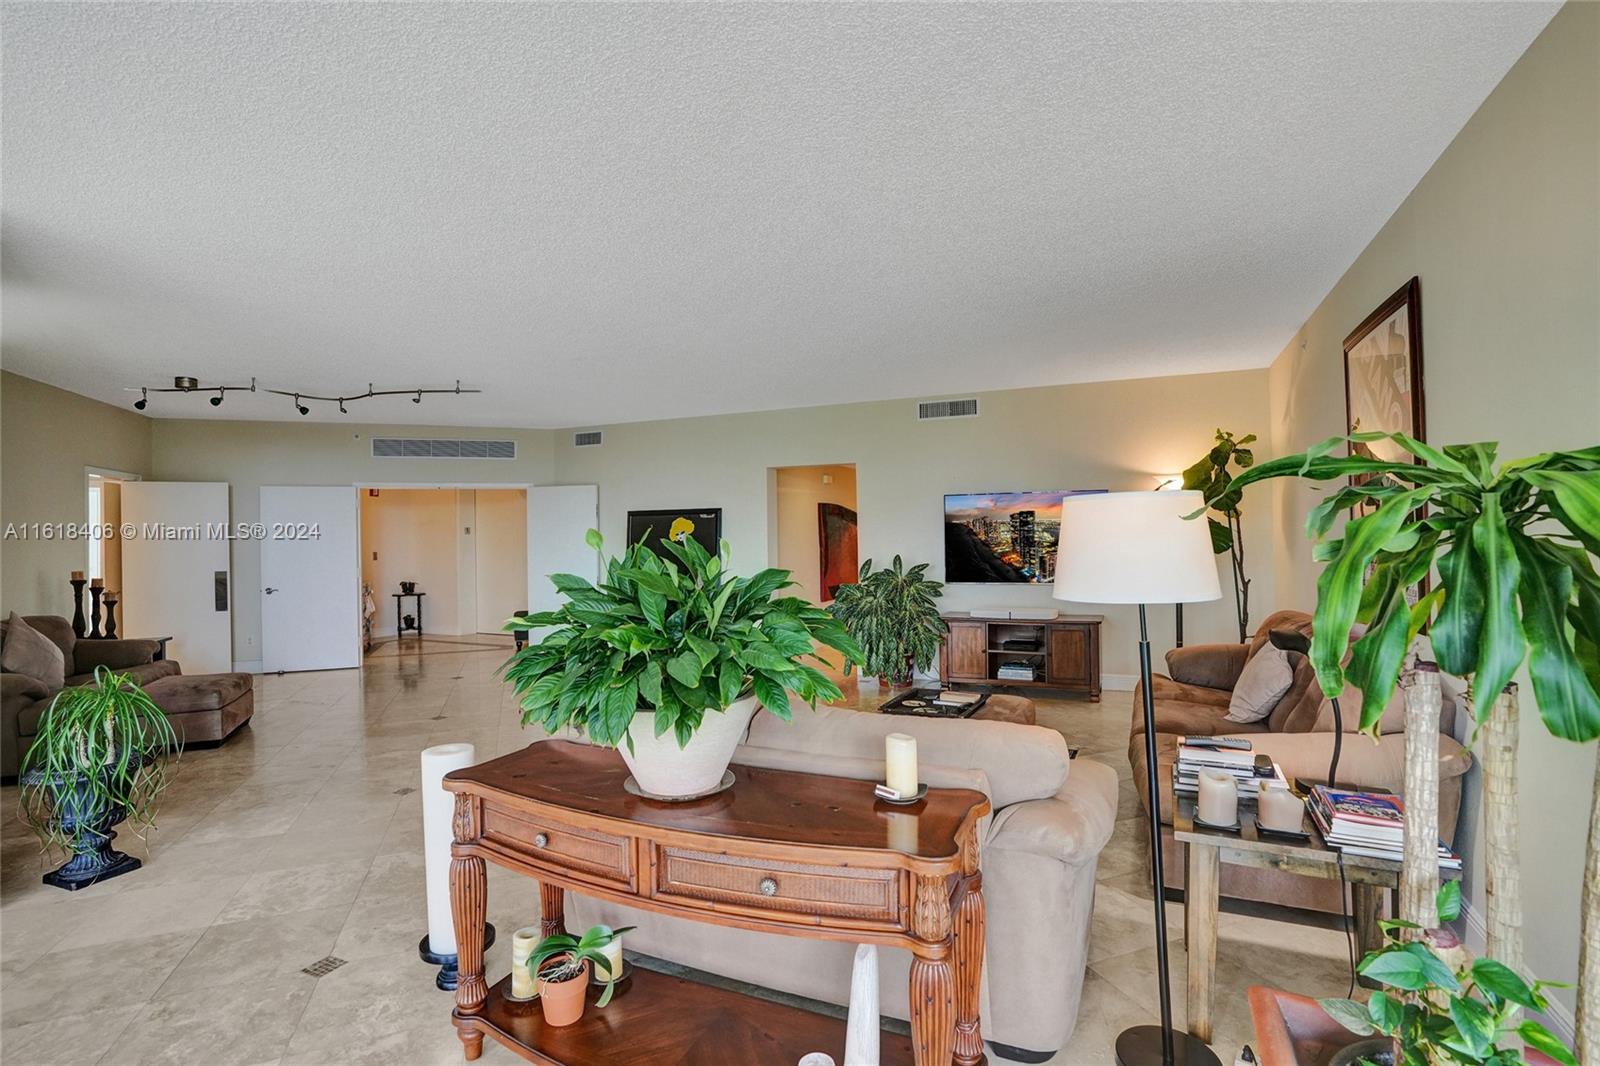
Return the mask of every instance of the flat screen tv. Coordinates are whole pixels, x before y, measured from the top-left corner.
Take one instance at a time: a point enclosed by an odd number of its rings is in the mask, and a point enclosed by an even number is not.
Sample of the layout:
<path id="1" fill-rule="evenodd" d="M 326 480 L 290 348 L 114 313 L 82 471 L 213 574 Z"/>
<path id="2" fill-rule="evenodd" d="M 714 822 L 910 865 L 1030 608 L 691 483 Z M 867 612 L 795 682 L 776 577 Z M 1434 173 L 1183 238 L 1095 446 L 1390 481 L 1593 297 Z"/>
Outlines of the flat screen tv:
<path id="1" fill-rule="evenodd" d="M 1066 496 L 1107 491 L 1105 489 L 985 493 L 949 495 L 944 496 L 945 581 L 961 583 L 1048 583 L 1054 580 L 1063 500 Z"/>

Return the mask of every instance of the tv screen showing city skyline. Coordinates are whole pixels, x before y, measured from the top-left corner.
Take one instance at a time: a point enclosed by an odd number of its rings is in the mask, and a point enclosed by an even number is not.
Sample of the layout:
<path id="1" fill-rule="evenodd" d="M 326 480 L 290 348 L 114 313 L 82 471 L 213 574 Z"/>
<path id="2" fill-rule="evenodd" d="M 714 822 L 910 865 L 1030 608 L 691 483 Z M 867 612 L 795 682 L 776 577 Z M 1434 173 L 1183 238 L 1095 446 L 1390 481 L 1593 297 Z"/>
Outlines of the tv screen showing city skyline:
<path id="1" fill-rule="evenodd" d="M 1066 496 L 1107 491 L 1102 489 L 957 494 L 945 495 L 945 578 L 946 582 L 1011 583 L 1046 583 L 1054 580 L 1063 500 Z"/>

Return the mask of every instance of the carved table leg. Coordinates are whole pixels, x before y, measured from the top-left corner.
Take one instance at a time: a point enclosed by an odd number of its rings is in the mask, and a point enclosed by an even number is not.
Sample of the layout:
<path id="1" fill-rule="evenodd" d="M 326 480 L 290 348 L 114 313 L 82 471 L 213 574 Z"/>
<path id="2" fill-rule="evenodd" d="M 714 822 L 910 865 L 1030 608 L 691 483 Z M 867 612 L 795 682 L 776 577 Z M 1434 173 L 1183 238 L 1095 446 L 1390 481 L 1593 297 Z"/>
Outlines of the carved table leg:
<path id="1" fill-rule="evenodd" d="M 973 875 L 962 893 L 956 910 L 954 926 L 955 1008 L 956 1023 L 954 1057 L 958 1066 L 981 1066 L 985 1061 L 979 1015 L 979 1002 L 985 938 L 983 901 L 980 879 Z"/>
<path id="2" fill-rule="evenodd" d="M 457 940 L 458 980 L 456 991 L 456 1024 L 466 1060 L 476 1060 L 482 1054 L 483 1034 L 467 1019 L 481 1010 L 488 991 L 484 975 L 484 943 L 487 903 L 486 864 L 481 857 L 456 855 L 451 861 L 449 882 L 453 921 Z M 471 797 L 458 793 L 453 826 L 455 839 L 458 844 L 470 843 L 476 835 L 476 819 Z"/>
<path id="3" fill-rule="evenodd" d="M 564 921 L 564 889 L 559 886 L 540 882 L 541 928 L 541 936 L 546 937 L 566 932 Z"/>
<path id="4" fill-rule="evenodd" d="M 952 941 L 952 918 L 946 878 L 939 876 L 917 876 L 912 930 L 924 944 L 913 948 L 914 956 L 911 966 L 909 992 L 912 1036 L 915 1066 L 949 1066 L 953 1059 L 956 1030 L 955 977 L 950 960 Z"/>

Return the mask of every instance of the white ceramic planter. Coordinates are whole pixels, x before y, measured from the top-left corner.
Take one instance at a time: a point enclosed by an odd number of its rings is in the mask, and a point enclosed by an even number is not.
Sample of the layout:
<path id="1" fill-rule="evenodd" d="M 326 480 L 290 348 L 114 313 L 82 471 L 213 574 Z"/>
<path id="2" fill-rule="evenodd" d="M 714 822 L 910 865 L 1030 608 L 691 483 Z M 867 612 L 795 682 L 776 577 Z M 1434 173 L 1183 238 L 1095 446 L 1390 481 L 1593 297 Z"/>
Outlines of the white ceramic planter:
<path id="1" fill-rule="evenodd" d="M 618 749 L 640 788 L 659 797 L 690 797 L 705 794 L 717 788 L 759 704 L 754 695 L 736 702 L 721 712 L 710 710 L 705 712 L 700 729 L 695 732 L 686 746 L 680 748 L 675 733 L 670 730 L 659 737 L 654 736 L 654 712 L 642 712 L 635 715 L 629 729 L 633 751 L 625 740 Z"/>

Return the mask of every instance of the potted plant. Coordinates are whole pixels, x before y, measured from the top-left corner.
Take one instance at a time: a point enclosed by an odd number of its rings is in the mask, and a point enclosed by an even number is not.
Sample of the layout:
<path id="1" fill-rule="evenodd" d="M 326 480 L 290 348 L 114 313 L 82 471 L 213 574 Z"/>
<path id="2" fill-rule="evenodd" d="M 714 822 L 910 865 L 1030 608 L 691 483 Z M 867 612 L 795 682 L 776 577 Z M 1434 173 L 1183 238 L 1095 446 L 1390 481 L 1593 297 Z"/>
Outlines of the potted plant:
<path id="1" fill-rule="evenodd" d="M 841 697 L 837 684 L 810 663 L 819 642 L 842 653 L 848 670 L 862 655 L 843 625 L 826 610 L 778 592 L 791 585 L 788 571 L 767 568 L 750 577 L 734 577 L 725 569 L 726 544 L 715 557 L 691 539 L 662 540 L 663 556 L 639 542 L 603 564 L 604 577 L 597 585 L 573 574 L 551 574 L 551 581 L 568 599 L 558 610 L 513 617 L 508 628 L 549 628 L 540 641 L 514 654 L 503 672 L 521 700 L 523 724 L 538 722 L 551 734 L 570 726 L 598 744 L 618 747 L 640 789 L 659 798 L 690 798 L 716 790 L 751 717 L 759 706 L 787 721 L 792 693 L 808 704 Z M 604 545 L 598 531 L 590 530 L 586 542 L 599 553 Z"/>
<path id="2" fill-rule="evenodd" d="M 45 883 L 72 891 L 140 868 L 140 860 L 112 849 L 113 827 L 125 819 L 140 827 L 151 823 L 168 780 L 169 763 L 175 760 L 181 745 L 166 715 L 130 677 L 99 666 L 92 684 L 63 688 L 40 717 L 35 738 L 23 757 L 19 777 L 21 815 L 46 849 L 60 848 L 71 856 L 65 864 L 44 876 Z"/>
<path id="3" fill-rule="evenodd" d="M 1240 502 L 1243 489 L 1232 484 L 1237 474 L 1230 465 L 1241 471 L 1254 465 L 1254 451 L 1247 446 L 1257 441 L 1254 433 L 1235 440 L 1234 435 L 1219 428 L 1216 432 L 1214 446 L 1200 459 L 1181 474 L 1181 489 L 1202 491 L 1207 506 L 1208 520 L 1214 553 L 1230 555 L 1240 644 L 1248 642 L 1249 598 L 1250 581 L 1246 573 Z"/>
<path id="4" fill-rule="evenodd" d="M 537 980 L 541 1007 L 547 1024 L 557 1028 L 573 1024 L 583 1015 L 591 967 L 605 977 L 603 991 L 595 1004 L 603 1009 L 611 1000 L 618 974 L 611 973 L 611 959 L 601 950 L 618 936 L 634 928 L 630 926 L 614 930 L 604 925 L 595 925 L 578 938 L 565 933 L 548 936 L 539 943 L 527 963 Z"/>
<path id="5" fill-rule="evenodd" d="M 1347 1047 L 1333 1057 L 1329 1066 L 1352 1066 L 1361 1061 L 1387 1066 L 1423 1066 L 1434 1063 L 1518 1066 L 1529 1061 L 1515 1041 L 1565 1066 L 1577 1066 L 1577 1058 L 1546 1028 L 1533 1020 L 1516 1021 L 1521 1009 L 1544 1010 L 1549 1006 L 1542 992 L 1548 982 L 1527 983 L 1515 970 L 1493 959 L 1468 960 L 1449 930 L 1430 930 L 1420 939 L 1401 939 L 1398 932 L 1418 932 L 1412 923 L 1388 920 L 1381 923 L 1390 943 L 1362 959 L 1357 971 L 1383 986 L 1364 1004 L 1350 999 L 1325 999 L 1317 1001 L 1329 1015 L 1353 1033 L 1374 1038 Z M 1452 921 L 1460 914 L 1459 882 L 1450 882 L 1441 888 L 1435 905 L 1441 921 Z"/>
<path id="6" fill-rule="evenodd" d="M 870 557 L 861 566 L 858 584 L 840 586 L 831 610 L 863 651 L 865 672 L 897 685 L 909 685 L 915 670 L 927 670 L 936 658 L 948 627 L 939 612 L 938 603 L 944 583 L 925 578 L 928 563 L 905 569 L 900 555 L 894 556 L 893 565 L 873 572 Z"/>

